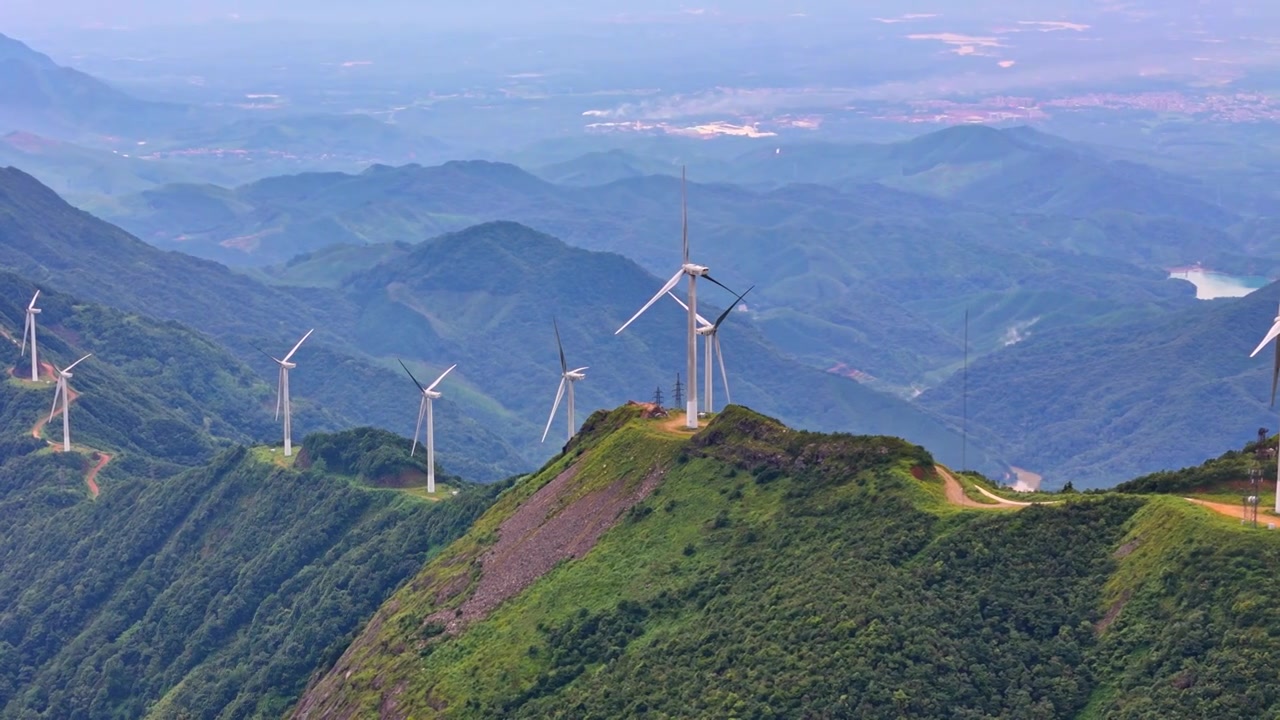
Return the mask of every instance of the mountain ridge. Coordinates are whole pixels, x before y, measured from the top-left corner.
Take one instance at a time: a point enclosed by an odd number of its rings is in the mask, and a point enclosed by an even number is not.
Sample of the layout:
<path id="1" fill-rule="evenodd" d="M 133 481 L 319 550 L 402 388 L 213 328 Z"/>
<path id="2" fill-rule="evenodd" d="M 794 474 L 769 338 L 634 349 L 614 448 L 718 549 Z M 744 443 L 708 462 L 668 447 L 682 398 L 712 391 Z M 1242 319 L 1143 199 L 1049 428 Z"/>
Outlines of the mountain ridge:
<path id="1" fill-rule="evenodd" d="M 288 717 L 620 717 L 653 712 L 678 716 L 820 715 L 874 717 L 1026 714 L 1043 718 L 1131 714 L 1246 716 L 1280 704 L 1280 684 L 1252 673 L 1248 697 L 1230 689 L 1246 658 L 1280 654 L 1277 642 L 1236 643 L 1230 629 L 1251 611 L 1222 601 L 1261 582 L 1273 587 L 1274 539 L 1183 500 L 1110 494 L 1058 496 L 1057 504 L 1011 509 L 988 505 L 959 509 L 944 497 L 943 480 L 927 451 L 893 439 L 799 432 L 735 406 L 693 436 L 665 429 L 664 420 L 642 420 L 636 407 L 595 414 L 564 454 L 518 484 L 382 607 L 336 663 L 313 681 Z M 592 545 L 567 555 L 537 533 L 581 512 L 601 512 L 612 524 Z M 503 558 L 548 553 L 540 575 L 515 582 Z M 598 494 L 616 487 L 641 491 L 633 505 L 601 505 Z M 494 605 L 487 589 L 496 581 L 506 590 Z M 1191 636 L 1202 644 L 1193 657 L 1181 651 Z"/>

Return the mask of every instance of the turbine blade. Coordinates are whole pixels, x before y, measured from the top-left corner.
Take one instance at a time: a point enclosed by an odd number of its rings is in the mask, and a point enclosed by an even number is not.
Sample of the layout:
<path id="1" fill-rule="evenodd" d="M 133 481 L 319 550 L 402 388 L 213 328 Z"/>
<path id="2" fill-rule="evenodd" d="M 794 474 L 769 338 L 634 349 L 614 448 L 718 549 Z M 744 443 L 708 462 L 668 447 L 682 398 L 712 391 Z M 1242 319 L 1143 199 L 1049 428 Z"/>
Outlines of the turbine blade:
<path id="1" fill-rule="evenodd" d="M 721 287 L 726 290 L 732 294 L 736 295 L 733 290 L 729 288 L 725 285 L 708 274 L 701 276 L 705 279 Z"/>
<path id="2" fill-rule="evenodd" d="M 25 348 L 30 332 L 32 321 L 32 314 L 27 313 L 23 331 L 22 346 L 20 350 L 20 355 L 25 354 Z"/>
<path id="3" fill-rule="evenodd" d="M 92 352 L 82 357 L 67 367 L 61 372 L 68 372 L 77 365 L 92 356 Z"/>
<path id="4" fill-rule="evenodd" d="M 737 296 L 737 297 L 722 313 L 717 319 L 714 324 L 714 327 L 718 329 L 732 311 L 732 310 L 736 308 L 743 298 L 747 294 L 755 287 L 751 286 L 748 290 Z"/>
<path id="5" fill-rule="evenodd" d="M 725 394 L 725 405 L 731 404 L 731 399 L 727 374 L 719 337 L 717 336 L 713 340 L 714 347 L 722 377 Z"/>
<path id="6" fill-rule="evenodd" d="M 288 354 L 284 357 L 283 361 L 287 362 L 306 340 L 315 330 L 311 329 L 303 336 Z"/>
<path id="7" fill-rule="evenodd" d="M 65 378 L 59 375 L 55 390 L 55 394 L 53 399 L 53 403 L 48 421 L 52 421 L 53 417 L 56 412 L 58 402 L 60 394 L 64 391 L 65 385 Z"/>
<path id="8" fill-rule="evenodd" d="M 251 345 L 251 347 L 278 364 L 282 361 L 281 360 L 271 355 L 259 347 L 255 345 Z"/>
<path id="9" fill-rule="evenodd" d="M 420 436 L 422 424 L 427 407 L 427 399 L 424 393 L 420 403 L 420 407 L 417 419 L 417 423 L 415 429 L 413 444 L 411 448 L 411 458 L 416 450 L 416 446 Z"/>
<path id="10" fill-rule="evenodd" d="M 1277 386 L 1280 381 L 1280 342 L 1277 342 L 1275 353 L 1275 359 L 1273 367 L 1273 379 L 1271 405 L 1274 406 L 1277 392 Z"/>
<path id="11" fill-rule="evenodd" d="M 637 313 L 614 333 L 619 334 L 624 330 L 659 299 L 673 288 L 674 288 L 684 274 L 684 269 L 681 268 Z"/>
<path id="12" fill-rule="evenodd" d="M 668 291 L 667 295 L 677 302 L 686 312 L 689 310 L 687 304 L 671 291 Z M 712 323 L 708 321 L 704 317 L 699 314 L 695 313 L 697 321 L 704 327 L 708 327 L 712 325 Z"/>
<path id="13" fill-rule="evenodd" d="M 409 370 L 402 360 L 398 359 L 398 360 L 407 373 L 411 379 L 424 394 L 426 393 L 427 389 L 422 386 L 416 379 Z"/>
<path id="14" fill-rule="evenodd" d="M 1280 336 L 1280 322 L 1277 322 L 1271 329 L 1258 346 L 1251 354 L 1250 357 L 1254 357 L 1270 342 Z"/>
<path id="15" fill-rule="evenodd" d="M 451 371 L 457 367 L 456 363 L 441 374 L 427 389 L 429 391 L 434 390 L 440 383 Z"/>
<path id="16" fill-rule="evenodd" d="M 40 293 L 40 289 L 37 289 L 34 294 L 32 299 L 29 304 L 28 310 L 34 309 L 37 300 Z"/>
<path id="17" fill-rule="evenodd" d="M 589 367 L 591 366 L 586 366 L 579 368 L 575 369 L 571 372 L 575 373 L 579 373 L 584 371 L 591 368 Z"/>
<path id="18" fill-rule="evenodd" d="M 546 437 L 548 433 L 565 391 L 566 378 L 562 377 L 556 397 L 543 434 L 541 442 L 545 442 Z"/>
<path id="19" fill-rule="evenodd" d="M 560 363 L 562 368 L 562 373 L 567 372 L 567 364 L 559 332 L 558 331 L 558 324 L 553 317 L 553 326 L 555 333 L 559 354 Z"/>
<path id="20" fill-rule="evenodd" d="M 275 416 L 275 420 L 279 420 L 282 403 L 282 397 L 285 374 L 287 371 L 281 364 L 278 374 L 277 397 L 277 402 Z"/>
<path id="21" fill-rule="evenodd" d="M 690 255 L 689 251 L 688 228 L 687 200 L 686 181 L 686 171 L 682 165 L 681 188 L 682 222 L 683 264 L 688 264 Z"/>

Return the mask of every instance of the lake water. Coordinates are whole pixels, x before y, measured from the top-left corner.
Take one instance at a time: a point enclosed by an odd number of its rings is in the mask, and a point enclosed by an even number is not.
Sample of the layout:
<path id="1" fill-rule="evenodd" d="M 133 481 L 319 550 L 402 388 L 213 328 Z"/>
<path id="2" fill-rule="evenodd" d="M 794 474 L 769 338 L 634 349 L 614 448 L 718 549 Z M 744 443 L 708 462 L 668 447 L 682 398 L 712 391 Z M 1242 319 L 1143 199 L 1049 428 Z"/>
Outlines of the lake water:
<path id="1" fill-rule="evenodd" d="M 1204 300 L 1227 297 L 1242 297 L 1270 283 L 1269 278 L 1253 276 L 1235 276 L 1199 268 L 1186 270 L 1170 271 L 1169 278 L 1189 281 L 1197 288 L 1196 298 Z"/>

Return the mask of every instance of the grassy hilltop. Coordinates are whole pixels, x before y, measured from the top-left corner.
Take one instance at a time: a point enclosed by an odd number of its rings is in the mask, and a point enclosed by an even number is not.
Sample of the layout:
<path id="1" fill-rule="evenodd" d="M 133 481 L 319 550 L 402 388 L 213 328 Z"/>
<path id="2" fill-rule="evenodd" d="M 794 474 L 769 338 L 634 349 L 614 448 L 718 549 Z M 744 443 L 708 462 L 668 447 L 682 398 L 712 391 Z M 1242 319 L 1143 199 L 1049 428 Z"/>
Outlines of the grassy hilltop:
<path id="1" fill-rule="evenodd" d="M 629 408 L 594 415 L 564 454 L 504 493 L 467 534 L 430 563 L 380 610 L 339 661 L 306 692 L 293 717 L 710 717 L 1253 717 L 1280 709 L 1280 681 L 1265 672 L 1280 655 L 1273 631 L 1280 619 L 1266 601 L 1279 587 L 1280 535 L 1242 530 L 1237 522 L 1178 498 L 1113 493 L 1065 496 L 1055 505 L 962 508 L 947 499 L 950 476 L 923 449 L 892 439 L 795 432 L 741 407 L 732 407 L 693 437 Z"/>

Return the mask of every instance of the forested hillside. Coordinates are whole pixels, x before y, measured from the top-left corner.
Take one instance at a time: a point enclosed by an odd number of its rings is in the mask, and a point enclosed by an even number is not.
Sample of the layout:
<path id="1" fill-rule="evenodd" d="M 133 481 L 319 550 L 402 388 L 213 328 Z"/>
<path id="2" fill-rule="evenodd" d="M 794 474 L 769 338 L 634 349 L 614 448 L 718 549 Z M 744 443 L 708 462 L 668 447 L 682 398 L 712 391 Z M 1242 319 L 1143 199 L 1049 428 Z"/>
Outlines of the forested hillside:
<path id="1" fill-rule="evenodd" d="M 922 404 L 954 419 L 964 413 L 966 382 L 968 418 L 1000 440 L 993 443 L 1011 463 L 1045 474 L 1056 488 L 1069 481 L 1077 488 L 1107 487 L 1146 473 L 1198 464 L 1254 436 L 1258 427 L 1275 426 L 1275 412 L 1267 406 L 1270 362 L 1248 357 L 1273 320 L 1280 297 L 1280 284 L 1274 284 L 1243 298 L 1218 300 L 1157 320 L 1136 320 L 1109 327 L 1082 326 L 1045 332 L 973 364 L 966 380 L 958 376 L 919 397 Z"/>
<path id="2" fill-rule="evenodd" d="M 1280 711 L 1280 682 L 1263 670 L 1280 658 L 1280 645 L 1265 630 L 1280 621 L 1263 599 L 1280 588 L 1280 538 L 1264 531 L 1251 531 L 1178 498 L 1145 498 L 1129 495 L 1063 496 L 1065 502 L 1023 508 L 958 502 L 945 488 L 954 482 L 925 451 L 893 439 L 797 433 L 742 408 L 732 408 L 692 438 L 628 409 L 593 416 L 565 454 L 505 494 L 474 526 L 393 598 L 293 711 L 293 717 L 621 717 L 647 713 L 676 717 L 1255 717 Z M 559 525 L 591 527 L 585 544 L 564 540 Z"/>
<path id="3" fill-rule="evenodd" d="M 278 717 L 295 699 L 313 670 L 332 662 L 370 614 L 437 549 L 462 533 L 502 487 L 452 483 L 459 493 L 438 501 L 372 487 L 320 470 L 298 472 L 278 465 L 264 448 L 226 450 L 204 467 L 154 481 L 116 476 L 94 503 L 85 501 L 83 473 L 78 456 L 29 451 L 17 457 L 10 447 L 0 468 L 0 606 L 0 710 L 5 717 L 62 718 L 217 718 Z M 407 442 L 399 438 L 393 450 L 407 456 Z"/>

